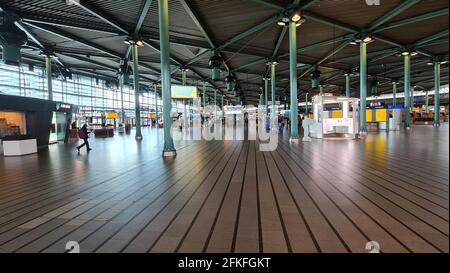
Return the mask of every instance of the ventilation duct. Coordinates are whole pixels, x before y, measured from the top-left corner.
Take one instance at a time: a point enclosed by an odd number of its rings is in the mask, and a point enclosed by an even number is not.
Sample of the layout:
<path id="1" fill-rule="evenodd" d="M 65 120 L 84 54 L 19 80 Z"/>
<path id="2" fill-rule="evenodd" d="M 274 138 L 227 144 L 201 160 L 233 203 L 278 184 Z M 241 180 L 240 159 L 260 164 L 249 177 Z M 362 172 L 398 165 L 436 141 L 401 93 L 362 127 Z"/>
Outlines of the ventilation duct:
<path id="1" fill-rule="evenodd" d="M 14 65 L 18 66 L 20 64 L 21 56 L 21 47 L 26 44 L 27 40 L 27 35 L 15 25 L 14 19 L 7 15 L 4 11 L 0 11 L 0 43 L 2 47 L 2 62 L 9 65 Z"/>
<path id="2" fill-rule="evenodd" d="M 321 74 L 322 73 L 318 70 L 316 70 L 312 72 L 311 76 L 312 82 L 311 81 L 312 86 L 310 86 L 314 89 L 317 89 L 319 86 L 319 82 Z"/>
<path id="3" fill-rule="evenodd" d="M 214 81 L 218 81 L 220 80 L 221 70 L 221 66 L 223 62 L 222 58 L 216 54 L 214 56 L 210 58 L 209 62 L 209 66 L 212 70 L 212 80 Z"/>

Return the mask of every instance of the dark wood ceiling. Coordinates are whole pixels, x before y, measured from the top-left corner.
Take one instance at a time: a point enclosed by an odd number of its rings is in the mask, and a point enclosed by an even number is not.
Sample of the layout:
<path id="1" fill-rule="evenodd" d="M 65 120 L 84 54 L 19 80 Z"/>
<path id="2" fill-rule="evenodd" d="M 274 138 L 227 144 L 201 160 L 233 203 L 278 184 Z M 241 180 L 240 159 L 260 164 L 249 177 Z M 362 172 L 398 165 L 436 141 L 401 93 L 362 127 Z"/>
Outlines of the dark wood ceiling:
<path id="1" fill-rule="evenodd" d="M 341 50 L 334 52 L 337 47 L 343 43 L 339 38 L 345 35 L 350 38 L 356 33 L 366 31 L 374 21 L 407 4 L 405 9 L 391 17 L 370 33 L 376 40 L 368 45 L 369 61 L 369 75 L 383 77 L 383 81 L 402 80 L 402 58 L 395 56 L 395 52 L 437 33 L 443 34 L 420 46 L 420 54 L 413 58 L 412 81 L 427 89 L 432 89 L 432 67 L 425 64 L 432 57 L 439 56 L 448 59 L 448 12 L 449 2 L 445 0 L 402 1 L 398 0 L 382 1 L 380 6 L 368 6 L 364 0 L 303 0 L 298 2 L 304 9 L 305 23 L 298 28 L 297 44 L 299 49 L 307 48 L 298 53 L 298 75 L 306 74 L 299 80 L 299 96 L 310 90 L 310 74 L 304 72 L 317 62 L 325 80 L 325 90 L 329 92 L 342 93 L 345 83 L 344 72 L 357 68 L 359 64 L 359 47 L 348 44 Z M 53 50 L 61 63 L 68 68 L 115 78 L 121 58 L 125 58 L 128 47 L 123 41 L 135 28 L 147 0 L 79 0 L 82 6 L 95 11 L 97 15 L 77 5 L 68 5 L 66 0 L 0 0 L 1 8 L 17 17 L 44 46 Z M 195 84 L 210 78 L 208 59 L 212 56 L 211 43 L 217 48 L 258 25 L 279 15 L 282 10 L 290 5 L 292 1 L 248 0 L 169 0 L 171 54 L 173 69 L 189 63 L 188 83 Z M 267 70 L 265 59 L 272 57 L 277 41 L 281 38 L 280 48 L 276 55 L 281 62 L 277 67 L 277 94 L 282 95 L 288 91 L 289 59 L 289 36 L 275 21 L 220 50 L 227 64 L 223 68 L 223 78 L 228 69 L 234 72 L 242 89 L 244 99 L 248 102 L 255 102 L 258 98 L 263 75 Z M 158 0 L 152 2 L 138 33 L 151 44 L 140 48 L 140 68 L 143 84 L 152 84 L 160 79 L 159 51 Z M 23 51 L 24 59 L 29 62 L 39 62 L 39 48 L 31 47 Z M 390 24 L 410 18 L 419 18 L 432 13 L 438 13 L 398 27 L 382 29 Z M 442 67 L 442 84 L 448 84 L 448 64 Z M 225 91 L 224 82 L 211 83 L 232 99 L 233 94 Z M 352 94 L 358 97 L 358 78 L 352 81 Z M 380 86 L 381 93 L 391 92 L 389 83 Z M 321 47 L 307 47 L 328 40 L 332 41 Z M 173 82 L 180 82 L 180 72 L 174 72 Z M 207 35 L 200 28 L 191 17 L 193 13 Z M 205 51 L 195 63 L 192 58 Z"/>

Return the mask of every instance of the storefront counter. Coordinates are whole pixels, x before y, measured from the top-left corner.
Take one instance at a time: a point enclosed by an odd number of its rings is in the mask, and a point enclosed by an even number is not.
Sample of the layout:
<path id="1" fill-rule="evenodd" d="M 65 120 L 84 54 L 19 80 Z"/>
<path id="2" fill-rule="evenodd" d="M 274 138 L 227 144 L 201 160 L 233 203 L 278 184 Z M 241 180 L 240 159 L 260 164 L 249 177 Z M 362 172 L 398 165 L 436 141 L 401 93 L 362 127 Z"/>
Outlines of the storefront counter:
<path id="1" fill-rule="evenodd" d="M 2 141 L 3 151 L 3 155 L 6 156 L 20 156 L 37 153 L 37 143 L 36 139 L 23 136 L 19 136 L 15 137 L 10 137 L 6 138 Z"/>
<path id="2" fill-rule="evenodd" d="M 354 134 L 354 120 L 351 118 L 334 118 L 332 119 L 323 119 L 323 133 L 326 134 Z"/>

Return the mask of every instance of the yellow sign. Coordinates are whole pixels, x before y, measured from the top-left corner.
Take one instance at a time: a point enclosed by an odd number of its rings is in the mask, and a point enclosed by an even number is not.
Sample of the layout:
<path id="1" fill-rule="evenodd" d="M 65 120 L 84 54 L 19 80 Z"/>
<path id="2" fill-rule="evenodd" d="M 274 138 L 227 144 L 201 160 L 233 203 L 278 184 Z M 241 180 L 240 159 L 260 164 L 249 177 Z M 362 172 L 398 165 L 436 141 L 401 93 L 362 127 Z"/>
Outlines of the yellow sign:
<path id="1" fill-rule="evenodd" d="M 386 122 L 387 120 L 387 109 L 376 109 L 376 122 Z"/>
<path id="2" fill-rule="evenodd" d="M 371 109 L 366 109 L 366 122 L 371 123 L 369 122 L 373 122 L 373 110 Z"/>
<path id="3" fill-rule="evenodd" d="M 155 113 L 151 113 L 148 115 L 150 119 L 155 119 L 156 118 L 156 114 Z"/>
<path id="4" fill-rule="evenodd" d="M 107 119 L 117 119 L 119 118 L 119 114 L 115 112 L 106 112 L 106 114 L 105 115 Z"/>
<path id="5" fill-rule="evenodd" d="M 198 91 L 196 86 L 188 86 L 176 85 L 172 85 L 171 90 L 171 97 L 174 99 L 186 99 L 197 98 L 198 96 Z"/>
<path id="6" fill-rule="evenodd" d="M 332 118 L 343 118 L 343 111 L 341 110 L 333 110 L 332 113 Z"/>

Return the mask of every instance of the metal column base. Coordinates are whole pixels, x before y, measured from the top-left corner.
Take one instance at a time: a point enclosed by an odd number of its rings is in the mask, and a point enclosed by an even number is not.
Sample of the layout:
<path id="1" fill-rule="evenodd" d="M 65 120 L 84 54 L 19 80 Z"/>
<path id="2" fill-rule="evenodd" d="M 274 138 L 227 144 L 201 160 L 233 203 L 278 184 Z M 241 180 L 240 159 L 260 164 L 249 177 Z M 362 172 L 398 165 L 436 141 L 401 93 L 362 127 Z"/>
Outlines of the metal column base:
<path id="1" fill-rule="evenodd" d="M 140 141 L 141 140 L 144 138 L 141 136 L 136 136 L 135 139 Z"/>
<path id="2" fill-rule="evenodd" d="M 434 127 L 440 127 L 440 124 L 433 124 Z"/>
<path id="3" fill-rule="evenodd" d="M 299 139 L 297 138 L 290 138 L 289 141 L 291 143 L 299 143 Z"/>
<path id="4" fill-rule="evenodd" d="M 176 154 L 176 150 L 171 150 L 173 151 L 163 151 L 162 155 L 164 158 L 169 157 L 176 157 L 177 153 Z"/>

